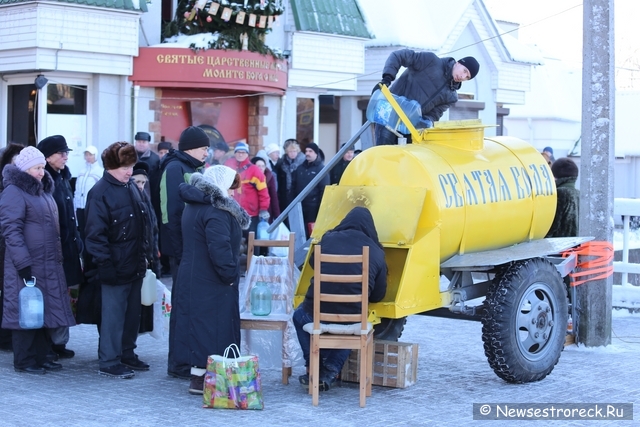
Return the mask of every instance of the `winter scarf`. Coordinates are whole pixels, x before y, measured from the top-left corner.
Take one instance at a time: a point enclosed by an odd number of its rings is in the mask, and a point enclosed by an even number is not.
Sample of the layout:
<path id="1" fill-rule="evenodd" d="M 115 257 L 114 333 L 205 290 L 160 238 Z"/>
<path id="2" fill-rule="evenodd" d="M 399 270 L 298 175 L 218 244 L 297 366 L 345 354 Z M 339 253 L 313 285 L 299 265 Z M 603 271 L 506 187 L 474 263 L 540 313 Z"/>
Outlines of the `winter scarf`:
<path id="1" fill-rule="evenodd" d="M 194 173 L 191 177 L 190 184 L 210 197 L 211 204 L 215 208 L 229 212 L 237 221 L 242 229 L 244 230 L 248 229 L 251 221 L 251 219 L 247 212 L 241 207 L 235 199 L 226 196 L 219 187 L 215 185 L 198 173 Z"/>

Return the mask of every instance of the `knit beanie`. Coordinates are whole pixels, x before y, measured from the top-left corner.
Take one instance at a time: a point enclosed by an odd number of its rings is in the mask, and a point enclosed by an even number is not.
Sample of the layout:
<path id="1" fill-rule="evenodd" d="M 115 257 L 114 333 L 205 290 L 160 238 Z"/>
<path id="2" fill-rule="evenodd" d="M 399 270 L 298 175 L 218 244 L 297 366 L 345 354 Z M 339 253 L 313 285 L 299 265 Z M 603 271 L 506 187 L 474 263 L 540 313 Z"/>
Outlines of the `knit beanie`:
<path id="1" fill-rule="evenodd" d="M 577 177 L 580 171 L 574 161 L 568 158 L 564 157 L 557 160 L 552 164 L 551 168 L 554 178 Z"/>
<path id="2" fill-rule="evenodd" d="M 16 156 L 14 161 L 16 166 L 22 171 L 26 171 L 32 167 L 40 164 L 44 166 L 46 163 L 46 161 L 43 153 L 36 148 L 31 146 L 28 146 L 21 150 L 19 154 Z"/>
<path id="3" fill-rule="evenodd" d="M 134 165 L 132 175 L 143 175 L 148 177 L 149 171 L 149 166 L 146 162 L 140 161 Z"/>
<path id="4" fill-rule="evenodd" d="M 234 152 L 234 153 L 240 151 L 244 151 L 248 153 L 249 153 L 249 149 L 248 145 L 244 142 L 239 142 L 235 145 Z"/>
<path id="5" fill-rule="evenodd" d="M 321 153 L 320 152 L 320 149 L 318 145 L 317 144 L 312 142 L 312 143 L 307 144 L 306 148 L 310 148 L 311 149 L 317 154 Z"/>
<path id="6" fill-rule="evenodd" d="M 470 79 L 473 79 L 477 74 L 479 70 L 479 64 L 475 58 L 470 56 L 460 59 L 458 62 L 464 66 L 469 70 L 470 74 Z"/>
<path id="7" fill-rule="evenodd" d="M 190 126 L 183 131 L 180 136 L 179 140 L 178 149 L 181 151 L 185 151 L 202 147 L 207 147 L 211 144 L 209 138 L 205 132 L 201 128 L 194 126 Z"/>
<path id="8" fill-rule="evenodd" d="M 224 197 L 228 196 L 228 190 L 232 185 L 234 181 L 236 174 L 235 170 L 223 165 L 215 165 L 206 169 L 203 174 L 203 178 L 221 190 Z"/>

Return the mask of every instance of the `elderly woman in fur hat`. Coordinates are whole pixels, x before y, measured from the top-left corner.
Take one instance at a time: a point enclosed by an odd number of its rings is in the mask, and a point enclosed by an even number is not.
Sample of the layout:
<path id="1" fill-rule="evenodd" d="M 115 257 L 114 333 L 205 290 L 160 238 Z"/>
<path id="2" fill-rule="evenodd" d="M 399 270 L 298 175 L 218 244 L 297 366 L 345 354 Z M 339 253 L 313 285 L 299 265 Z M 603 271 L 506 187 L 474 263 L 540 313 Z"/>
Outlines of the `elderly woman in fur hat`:
<path id="1" fill-rule="evenodd" d="M 173 301 L 172 314 L 176 321 L 175 328 L 178 352 L 174 355 L 180 363 L 187 363 L 192 366 L 189 393 L 202 395 L 205 370 L 208 356 L 214 354 L 223 354 L 226 347 L 233 343 L 240 345 L 239 286 L 240 271 L 239 252 L 242 231 L 249 227 L 251 219 L 248 214 L 227 191 L 240 187 L 240 177 L 235 170 L 223 165 L 216 165 L 207 169 L 203 174 L 193 173 L 188 184 L 180 184 L 179 195 L 186 204 L 182 219 L 184 248 L 177 279 L 181 290 Z"/>
<path id="2" fill-rule="evenodd" d="M 47 356 L 51 349 L 51 343 L 47 337 L 45 328 L 69 327 L 75 325 L 67 290 L 67 284 L 62 263 L 62 250 L 58 228 L 50 225 L 58 223 L 58 211 L 53 195 L 53 179 L 45 169 L 46 162 L 43 153 L 34 147 L 26 147 L 14 158 L 14 164 L 7 165 L 3 170 L 4 191 L 0 200 L 0 222 L 6 245 L 6 252 L 3 296 L 5 304 L 1 326 L 12 330 L 14 358 L 14 369 L 19 372 L 38 374 L 61 369 L 63 365 L 48 360 Z M 23 329 L 20 323 L 19 294 L 29 280 L 35 280 L 35 286 L 42 291 L 44 304 L 44 326 L 37 329 Z"/>
<path id="3" fill-rule="evenodd" d="M 141 193 L 132 179 L 133 169 L 137 161 L 137 155 L 134 146 L 125 142 L 115 142 L 105 149 L 101 156 L 106 172 L 89 193 L 85 209 L 86 219 L 86 248 L 97 268 L 97 276 L 101 288 L 102 300 L 99 347 L 99 374 L 117 378 L 132 378 L 135 370 L 148 370 L 149 366 L 134 353 L 140 320 L 142 281 L 152 256 L 150 242 L 152 241 L 147 207 L 142 198 Z"/>

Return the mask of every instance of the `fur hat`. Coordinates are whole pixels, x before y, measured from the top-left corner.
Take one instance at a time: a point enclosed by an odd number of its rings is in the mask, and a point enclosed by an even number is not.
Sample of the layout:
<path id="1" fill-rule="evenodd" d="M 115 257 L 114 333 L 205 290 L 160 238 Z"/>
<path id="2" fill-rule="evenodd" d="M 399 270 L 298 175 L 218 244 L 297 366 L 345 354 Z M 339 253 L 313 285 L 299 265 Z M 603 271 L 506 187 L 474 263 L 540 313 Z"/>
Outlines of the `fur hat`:
<path id="1" fill-rule="evenodd" d="M 223 195 L 227 196 L 228 193 L 227 190 L 230 189 L 233 183 L 236 176 L 236 172 L 235 170 L 223 165 L 215 165 L 206 169 L 203 174 L 203 178 L 207 181 L 221 190 Z"/>
<path id="2" fill-rule="evenodd" d="M 50 136 L 44 139 L 38 143 L 37 148 L 41 151 L 43 155 L 47 158 L 58 152 L 65 152 L 72 151 L 68 146 L 66 140 L 63 136 L 59 135 L 53 135 L 55 136 Z"/>
<path id="3" fill-rule="evenodd" d="M 140 161 L 134 165 L 132 176 L 133 175 L 144 175 L 148 177 L 149 171 L 149 166 L 146 162 Z"/>
<path id="4" fill-rule="evenodd" d="M 116 142 L 107 147 L 103 152 L 101 156 L 104 167 L 107 170 L 114 170 L 124 166 L 132 166 L 136 164 L 138 159 L 134 146 L 126 142 Z"/>
<path id="5" fill-rule="evenodd" d="M 574 161 L 569 158 L 564 157 L 557 160 L 552 164 L 551 168 L 554 178 L 559 179 L 557 178 L 574 177 L 578 177 L 579 171 L 577 166 Z"/>
<path id="6" fill-rule="evenodd" d="M 134 140 L 151 141 L 151 137 L 149 133 L 145 132 L 137 132 L 134 137 Z"/>
<path id="7" fill-rule="evenodd" d="M 203 129 L 195 126 L 190 126 L 183 131 L 180 136 L 179 140 L 178 149 L 181 151 L 185 151 L 198 148 L 205 147 L 209 147 L 210 143 L 209 138 Z"/>
<path id="8" fill-rule="evenodd" d="M 169 142 L 164 141 L 159 143 L 158 143 L 157 147 L 158 151 L 161 150 L 169 150 L 172 148 L 172 144 Z"/>
<path id="9" fill-rule="evenodd" d="M 249 149 L 248 145 L 244 142 L 239 142 L 235 145 L 234 152 L 235 153 L 239 151 L 244 151 L 248 153 L 249 153 Z"/>
<path id="10" fill-rule="evenodd" d="M 15 157 L 14 161 L 16 166 L 22 171 L 26 171 L 30 168 L 39 164 L 46 165 L 46 161 L 43 153 L 36 148 L 31 146 L 28 146 L 21 150 L 19 154 Z"/>
<path id="11" fill-rule="evenodd" d="M 470 56 L 460 59 L 458 62 L 464 66 L 469 70 L 470 74 L 470 79 L 473 79 L 477 74 L 479 70 L 479 64 L 475 58 Z"/>

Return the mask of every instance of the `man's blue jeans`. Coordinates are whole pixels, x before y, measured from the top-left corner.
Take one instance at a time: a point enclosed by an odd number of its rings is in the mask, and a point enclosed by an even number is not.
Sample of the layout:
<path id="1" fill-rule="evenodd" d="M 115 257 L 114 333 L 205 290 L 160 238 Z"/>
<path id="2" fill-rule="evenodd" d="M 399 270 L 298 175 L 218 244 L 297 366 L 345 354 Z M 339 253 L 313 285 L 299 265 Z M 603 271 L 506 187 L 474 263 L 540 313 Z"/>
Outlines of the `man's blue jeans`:
<path id="1" fill-rule="evenodd" d="M 293 312 L 293 322 L 295 327 L 300 345 L 301 346 L 306 367 L 309 367 L 309 360 L 311 339 L 310 334 L 302 329 L 305 324 L 313 322 L 313 316 L 308 314 L 301 306 Z M 321 370 L 328 371 L 334 377 L 338 375 L 349 355 L 351 350 L 347 349 L 322 349 L 320 354 L 321 366 Z"/>

